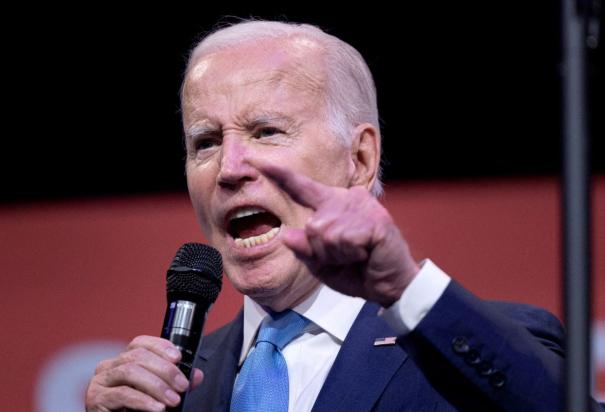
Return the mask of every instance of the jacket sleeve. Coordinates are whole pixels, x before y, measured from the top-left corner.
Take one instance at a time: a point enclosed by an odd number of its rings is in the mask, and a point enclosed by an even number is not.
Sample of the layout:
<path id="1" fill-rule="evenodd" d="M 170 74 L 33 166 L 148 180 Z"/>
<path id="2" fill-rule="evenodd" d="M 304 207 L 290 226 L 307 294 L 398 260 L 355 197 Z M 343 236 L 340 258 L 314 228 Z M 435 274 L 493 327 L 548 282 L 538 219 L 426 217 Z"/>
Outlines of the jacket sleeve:
<path id="1" fill-rule="evenodd" d="M 564 352 L 563 345 L 564 333 L 560 322 L 551 314 L 542 309 L 527 305 L 483 301 L 466 290 L 453 280 L 437 302 L 413 331 L 401 339 L 403 345 L 435 387 L 448 388 L 448 381 L 457 380 L 456 387 L 466 386 L 466 393 L 478 393 L 496 407 L 506 411 L 555 411 L 564 409 L 564 387 L 563 378 Z M 595 402 L 595 410 L 601 410 L 598 406 Z"/>

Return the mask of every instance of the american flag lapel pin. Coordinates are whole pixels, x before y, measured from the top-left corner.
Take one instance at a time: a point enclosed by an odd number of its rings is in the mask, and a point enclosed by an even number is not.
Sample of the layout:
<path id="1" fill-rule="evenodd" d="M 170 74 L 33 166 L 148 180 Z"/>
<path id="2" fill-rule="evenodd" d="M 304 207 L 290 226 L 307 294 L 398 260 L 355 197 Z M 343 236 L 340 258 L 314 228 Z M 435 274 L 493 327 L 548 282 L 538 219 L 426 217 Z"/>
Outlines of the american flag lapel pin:
<path id="1" fill-rule="evenodd" d="M 394 337 L 390 337 L 376 338 L 374 342 L 374 346 L 382 346 L 395 345 L 397 337 L 393 336 Z"/>

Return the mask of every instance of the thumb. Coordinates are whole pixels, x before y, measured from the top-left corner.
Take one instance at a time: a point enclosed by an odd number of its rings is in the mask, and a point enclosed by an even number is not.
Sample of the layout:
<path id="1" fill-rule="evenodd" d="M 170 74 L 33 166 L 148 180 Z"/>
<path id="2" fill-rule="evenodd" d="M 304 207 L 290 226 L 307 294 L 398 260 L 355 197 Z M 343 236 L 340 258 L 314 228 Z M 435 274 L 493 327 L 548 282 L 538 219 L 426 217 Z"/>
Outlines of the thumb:
<path id="1" fill-rule="evenodd" d="M 203 373 L 200 369 L 196 368 L 194 368 L 192 372 L 191 377 L 190 388 L 192 389 L 196 387 L 202 382 L 204 377 Z"/>

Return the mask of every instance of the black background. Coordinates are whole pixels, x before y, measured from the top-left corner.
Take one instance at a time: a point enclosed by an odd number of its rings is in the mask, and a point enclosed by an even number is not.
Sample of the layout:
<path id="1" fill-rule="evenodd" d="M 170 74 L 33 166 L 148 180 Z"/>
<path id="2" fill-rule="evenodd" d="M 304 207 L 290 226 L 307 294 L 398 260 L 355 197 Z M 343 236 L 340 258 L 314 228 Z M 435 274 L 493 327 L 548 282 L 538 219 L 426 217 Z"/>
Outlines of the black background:
<path id="1" fill-rule="evenodd" d="M 268 7 L 176 6 L 141 7 L 137 9 L 77 7 L 25 8 L 3 12 L 4 86 L 5 102 L 1 165 L 3 185 L 0 201 L 9 202 L 185 190 L 178 93 L 187 55 L 197 38 L 221 21 L 235 21 L 231 16 L 273 18 L 313 23 L 350 43 L 365 56 L 376 78 L 384 141 L 386 180 L 443 179 L 530 175 L 558 175 L 560 167 L 561 111 L 559 2 L 548 1 L 453 4 L 426 2 L 397 6 L 369 5 L 332 10 L 313 5 Z M 590 53 L 589 69 L 593 167 L 599 173 L 605 172 L 605 146 L 603 142 L 603 51 Z"/>

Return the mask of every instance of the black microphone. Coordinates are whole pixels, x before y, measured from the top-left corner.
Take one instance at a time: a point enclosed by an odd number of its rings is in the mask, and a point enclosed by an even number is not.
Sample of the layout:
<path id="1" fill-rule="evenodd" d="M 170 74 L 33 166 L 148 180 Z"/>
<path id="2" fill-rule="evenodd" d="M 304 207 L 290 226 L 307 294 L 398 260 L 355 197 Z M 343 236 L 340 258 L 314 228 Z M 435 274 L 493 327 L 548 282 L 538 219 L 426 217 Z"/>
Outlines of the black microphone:
<path id="1" fill-rule="evenodd" d="M 222 286 L 222 261 L 220 253 L 215 249 L 209 246 L 197 243 L 186 243 L 179 249 L 167 273 L 167 307 L 162 330 L 161 337 L 170 340 L 180 351 L 182 356 L 178 366 L 189 380 L 191 376 L 192 366 L 199 345 L 201 341 L 203 326 L 210 308 L 218 296 Z M 168 411 L 181 411 L 185 401 L 183 394 L 181 402 L 176 408 L 167 408 Z"/>

